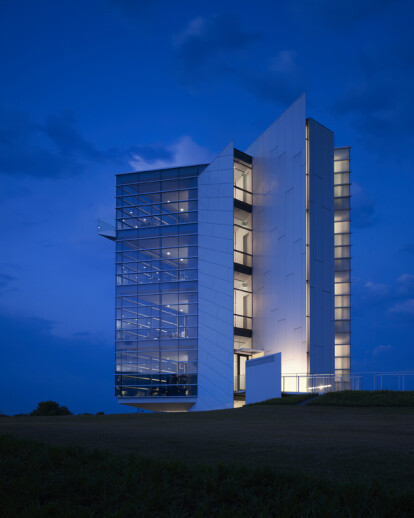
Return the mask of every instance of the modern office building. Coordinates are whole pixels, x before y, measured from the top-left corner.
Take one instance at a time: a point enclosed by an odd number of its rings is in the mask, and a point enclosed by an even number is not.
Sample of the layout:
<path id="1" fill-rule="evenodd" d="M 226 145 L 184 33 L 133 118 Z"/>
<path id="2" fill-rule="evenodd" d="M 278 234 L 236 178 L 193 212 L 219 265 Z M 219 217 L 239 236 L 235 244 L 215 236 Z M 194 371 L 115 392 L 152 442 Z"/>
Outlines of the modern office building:
<path id="1" fill-rule="evenodd" d="M 303 95 L 243 152 L 235 148 L 232 142 L 209 164 L 117 175 L 116 232 L 112 234 L 101 227 L 101 233 L 116 240 L 116 396 L 120 403 L 156 410 L 204 410 L 229 408 L 243 404 L 246 390 L 246 367 L 273 362 L 277 370 L 258 376 L 271 387 L 273 383 L 284 391 L 299 392 L 316 390 L 320 387 L 346 388 L 350 378 L 350 256 L 350 148 L 335 148 L 333 132 L 305 115 L 305 99 Z M 251 375 L 250 388 L 259 379 Z"/>

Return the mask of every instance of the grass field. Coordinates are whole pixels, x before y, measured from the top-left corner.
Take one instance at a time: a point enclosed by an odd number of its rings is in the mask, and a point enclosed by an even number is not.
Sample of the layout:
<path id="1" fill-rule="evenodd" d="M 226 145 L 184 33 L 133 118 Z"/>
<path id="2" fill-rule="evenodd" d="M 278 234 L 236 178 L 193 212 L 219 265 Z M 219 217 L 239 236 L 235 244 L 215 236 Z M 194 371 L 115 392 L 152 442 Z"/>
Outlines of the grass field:
<path id="1" fill-rule="evenodd" d="M 89 416 L 34 417 L 0 417 L 0 434 L 32 439 L 55 445 L 75 445 L 91 448 L 107 449 L 114 453 L 143 455 L 156 459 L 184 461 L 191 465 L 200 462 L 204 464 L 231 463 L 235 465 L 253 467 L 271 466 L 280 472 L 311 475 L 321 480 L 351 482 L 377 482 L 405 488 L 414 487 L 414 408 L 373 408 L 309 406 L 287 405 L 254 405 L 234 410 L 194 413 L 166 414 L 132 414 Z"/>
<path id="2" fill-rule="evenodd" d="M 332 392 L 328 393 L 309 402 L 309 404 L 314 405 L 343 406 L 379 407 L 414 407 L 414 391 L 365 391 L 352 391 L 348 391 Z"/>
<path id="3" fill-rule="evenodd" d="M 77 447 L 53 447 L 30 441 L 2 436 L 0 440 L 0 516 L 5 517 L 110 517 L 275 517 L 386 517 L 412 517 L 414 513 L 414 494 L 400 488 L 379 484 L 330 481 L 323 481 L 313 477 L 291 473 L 281 473 L 275 466 L 246 468 L 239 466 L 185 464 L 178 461 L 165 461 L 115 454 L 100 450 L 91 451 Z"/>

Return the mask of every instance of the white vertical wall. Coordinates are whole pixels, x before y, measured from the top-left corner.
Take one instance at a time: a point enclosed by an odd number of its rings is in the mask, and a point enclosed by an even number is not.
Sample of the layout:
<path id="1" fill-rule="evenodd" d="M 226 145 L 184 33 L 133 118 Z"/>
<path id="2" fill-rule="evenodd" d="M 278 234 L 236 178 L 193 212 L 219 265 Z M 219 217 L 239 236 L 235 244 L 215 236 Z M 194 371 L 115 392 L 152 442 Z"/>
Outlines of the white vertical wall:
<path id="1" fill-rule="evenodd" d="M 282 373 L 307 373 L 306 312 L 306 119 L 305 98 L 304 94 L 293 104 L 245 151 L 253 157 L 253 348 L 265 350 L 267 354 L 282 352 Z"/>
<path id="2" fill-rule="evenodd" d="M 281 397 L 281 354 L 278 353 L 246 361 L 246 404 L 250 404 L 264 401 L 268 399 Z"/>
<path id="3" fill-rule="evenodd" d="M 233 407 L 233 263 L 233 219 L 234 151 L 232 141 L 199 176 L 198 185 L 198 257 L 198 394 L 197 401 L 190 411 L 208 410 Z"/>
<path id="4" fill-rule="evenodd" d="M 309 374 L 330 373 L 334 372 L 334 241 L 334 174 L 333 170 L 334 150 L 334 133 L 312 119 L 308 119 L 308 167 L 309 181 L 308 185 L 309 227 L 308 233 L 309 239 L 309 320 Z"/>

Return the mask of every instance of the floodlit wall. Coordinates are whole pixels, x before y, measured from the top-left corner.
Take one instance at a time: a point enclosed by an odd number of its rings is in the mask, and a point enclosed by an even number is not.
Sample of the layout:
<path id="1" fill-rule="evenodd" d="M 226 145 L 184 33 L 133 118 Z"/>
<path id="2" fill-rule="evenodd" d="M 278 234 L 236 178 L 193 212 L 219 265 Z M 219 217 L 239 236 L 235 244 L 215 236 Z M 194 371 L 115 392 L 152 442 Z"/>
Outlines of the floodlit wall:
<path id="1" fill-rule="evenodd" d="M 331 131 L 312 119 L 308 119 L 307 124 L 307 242 L 307 303 L 309 364 L 308 369 L 308 374 L 329 374 L 334 372 L 334 218 L 334 175 L 333 171 L 334 149 L 334 135 Z"/>
<path id="2" fill-rule="evenodd" d="M 253 349 L 263 349 L 267 354 L 282 352 L 282 373 L 307 373 L 306 312 L 306 129 L 305 96 L 303 95 L 281 115 L 246 151 L 253 159 Z"/>
<path id="3" fill-rule="evenodd" d="M 268 399 L 281 397 L 281 354 L 279 353 L 246 361 L 246 404 L 257 403 Z"/>
<path id="4" fill-rule="evenodd" d="M 200 175 L 198 181 L 199 206 L 198 218 L 199 254 L 198 267 L 198 305 L 199 309 L 198 324 L 198 395 L 196 404 L 190 409 L 191 411 L 233 408 L 233 238 L 233 166 L 234 156 L 233 143 L 230 143 Z"/>

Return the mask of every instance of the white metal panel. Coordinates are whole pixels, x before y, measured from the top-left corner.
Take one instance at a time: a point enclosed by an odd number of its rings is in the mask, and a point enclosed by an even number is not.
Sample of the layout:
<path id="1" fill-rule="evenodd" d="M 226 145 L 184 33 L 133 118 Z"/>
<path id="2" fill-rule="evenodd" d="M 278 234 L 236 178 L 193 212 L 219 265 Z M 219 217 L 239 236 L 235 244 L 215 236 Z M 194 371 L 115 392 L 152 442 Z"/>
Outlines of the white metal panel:
<path id="1" fill-rule="evenodd" d="M 264 350 L 269 353 L 282 352 L 282 373 L 307 373 L 306 316 L 306 133 L 305 95 L 303 95 L 294 103 L 245 151 L 253 157 L 253 348 Z"/>
<path id="2" fill-rule="evenodd" d="M 268 399 L 281 397 L 281 353 L 269 355 L 259 358 L 246 361 L 246 404 L 250 404 L 264 401 Z"/>
<path id="3" fill-rule="evenodd" d="M 197 401 L 190 411 L 209 410 L 233 407 L 233 234 L 233 177 L 234 151 L 232 141 L 199 176 L 198 185 L 199 208 L 198 213 L 198 372 L 198 394 Z"/>

